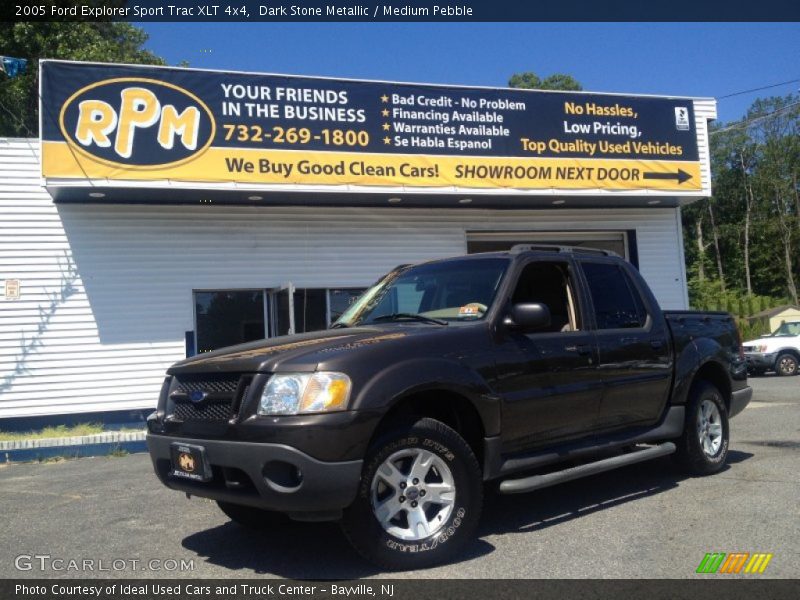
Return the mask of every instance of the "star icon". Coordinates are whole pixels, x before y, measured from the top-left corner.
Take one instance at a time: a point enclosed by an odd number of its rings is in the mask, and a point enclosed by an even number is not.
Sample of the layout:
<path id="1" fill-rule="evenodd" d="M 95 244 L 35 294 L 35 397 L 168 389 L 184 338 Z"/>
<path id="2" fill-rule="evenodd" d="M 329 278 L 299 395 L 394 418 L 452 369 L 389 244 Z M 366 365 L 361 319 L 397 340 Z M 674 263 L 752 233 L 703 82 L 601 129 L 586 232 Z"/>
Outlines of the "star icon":
<path id="1" fill-rule="evenodd" d="M 390 124 L 388 123 L 384 123 L 382 126 L 384 131 L 389 131 L 390 129 Z"/>
<path id="2" fill-rule="evenodd" d="M 390 111 L 387 109 L 383 109 L 381 112 L 381 113 L 383 117 L 387 117 L 390 115 Z"/>
<path id="3" fill-rule="evenodd" d="M 389 97 L 385 94 L 381 96 L 381 100 L 383 103 L 387 103 L 389 101 Z"/>
<path id="4" fill-rule="evenodd" d="M 391 145 L 391 138 L 387 136 L 383 138 L 383 141 L 385 145 Z"/>

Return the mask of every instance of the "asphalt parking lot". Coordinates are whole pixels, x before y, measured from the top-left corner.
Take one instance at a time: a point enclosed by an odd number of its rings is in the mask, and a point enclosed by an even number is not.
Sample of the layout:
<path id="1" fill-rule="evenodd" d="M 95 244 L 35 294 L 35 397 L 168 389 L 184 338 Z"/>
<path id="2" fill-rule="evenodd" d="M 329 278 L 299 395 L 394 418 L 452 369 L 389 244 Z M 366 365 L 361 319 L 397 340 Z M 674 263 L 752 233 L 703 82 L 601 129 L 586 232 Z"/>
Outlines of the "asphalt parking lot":
<path id="1" fill-rule="evenodd" d="M 800 378 L 766 376 L 750 380 L 755 390 L 754 402 L 732 422 L 730 465 L 724 472 L 708 478 L 687 478 L 675 469 L 668 458 L 634 466 L 525 495 L 488 495 L 479 536 L 454 563 L 423 571 L 388 575 L 378 571 L 352 551 L 335 524 L 286 523 L 264 533 L 251 533 L 229 522 L 213 503 L 198 499 L 189 500 L 161 486 L 154 475 L 147 455 L 79 459 L 60 463 L 12 465 L 0 467 L 0 577 L 283 577 L 307 579 L 380 577 L 439 578 L 696 578 L 695 570 L 706 552 L 769 552 L 775 555 L 762 577 L 797 578 L 800 574 L 800 472 Z M 94 560 L 112 569 L 112 561 L 126 561 L 124 569 L 105 571 L 40 570 L 36 561 L 21 560 L 22 566 L 32 563 L 32 570 L 20 571 L 15 566 L 19 555 L 47 555 L 54 559 Z M 172 561 L 192 561 L 194 570 L 171 571 Z M 162 570 L 143 570 L 152 558 L 163 562 L 149 565 Z"/>

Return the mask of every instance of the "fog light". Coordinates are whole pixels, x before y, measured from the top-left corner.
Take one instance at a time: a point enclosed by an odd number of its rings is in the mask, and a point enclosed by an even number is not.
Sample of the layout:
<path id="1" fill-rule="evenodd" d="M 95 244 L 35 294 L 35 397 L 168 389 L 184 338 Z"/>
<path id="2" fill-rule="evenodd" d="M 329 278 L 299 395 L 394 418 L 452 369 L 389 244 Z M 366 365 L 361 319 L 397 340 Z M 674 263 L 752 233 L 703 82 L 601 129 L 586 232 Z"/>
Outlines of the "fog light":
<path id="1" fill-rule="evenodd" d="M 301 486 L 303 479 L 303 475 L 302 470 L 298 467 L 289 463 L 281 461 L 271 461 L 264 465 L 262 472 L 265 481 L 268 486 L 273 489 L 280 492 L 292 492 L 296 490 Z"/>

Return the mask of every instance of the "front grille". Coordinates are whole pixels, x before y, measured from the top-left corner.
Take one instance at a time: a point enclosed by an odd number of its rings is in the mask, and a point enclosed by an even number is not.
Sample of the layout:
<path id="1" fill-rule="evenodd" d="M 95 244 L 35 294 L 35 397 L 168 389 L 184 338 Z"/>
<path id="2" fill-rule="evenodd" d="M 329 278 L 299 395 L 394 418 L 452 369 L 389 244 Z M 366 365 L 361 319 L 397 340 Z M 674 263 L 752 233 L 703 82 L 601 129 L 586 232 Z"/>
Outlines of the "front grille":
<path id="1" fill-rule="evenodd" d="M 743 346 L 743 351 L 748 352 L 753 352 L 756 350 L 755 346 Z"/>
<path id="2" fill-rule="evenodd" d="M 175 402 L 173 416 L 180 421 L 228 421 L 232 416 L 232 401 L 223 402 L 205 403 L 201 405 L 197 405 L 187 401 Z"/>
<path id="3" fill-rule="evenodd" d="M 239 374 L 227 375 L 186 375 L 176 376 L 176 384 L 175 391 L 189 393 L 195 391 L 200 391 L 209 393 L 214 392 L 223 392 L 233 393 L 236 391 L 240 378 Z"/>
<path id="4" fill-rule="evenodd" d="M 234 416 L 239 404 L 236 392 L 242 379 L 239 374 L 222 374 L 216 375 L 202 374 L 200 375 L 179 375 L 175 377 L 175 381 L 170 395 L 171 407 L 170 416 L 176 420 L 183 421 L 226 422 Z M 190 395 L 194 392 L 204 392 L 208 396 L 200 402 L 193 402 Z M 244 383 L 250 383 L 248 378 Z"/>

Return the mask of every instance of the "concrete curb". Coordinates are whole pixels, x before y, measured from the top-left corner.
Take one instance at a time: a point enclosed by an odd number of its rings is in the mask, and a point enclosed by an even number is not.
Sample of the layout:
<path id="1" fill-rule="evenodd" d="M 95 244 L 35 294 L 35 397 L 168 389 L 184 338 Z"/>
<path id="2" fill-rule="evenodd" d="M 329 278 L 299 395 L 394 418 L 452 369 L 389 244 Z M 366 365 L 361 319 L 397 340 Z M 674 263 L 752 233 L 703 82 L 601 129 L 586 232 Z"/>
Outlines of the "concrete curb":
<path id="1" fill-rule="evenodd" d="M 55 438 L 32 439 L 0 442 L 0 452 L 24 449 L 33 449 L 54 447 L 77 446 L 90 444 L 111 443 L 117 443 L 137 441 L 145 441 L 145 430 L 133 432 L 120 432 L 110 431 L 92 435 Z"/>
<path id="2" fill-rule="evenodd" d="M 146 431 L 128 432 L 120 432 L 110 431 L 86 436 L 75 436 L 59 438 L 33 439 L 0 442 L 0 463 L 15 462 L 22 462 L 58 456 L 71 457 L 96 456 L 105 455 L 117 449 L 132 453 L 146 451 L 145 437 Z"/>

